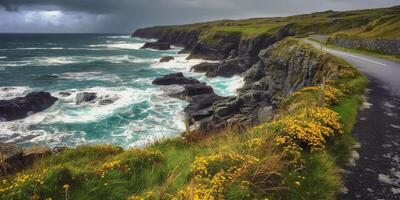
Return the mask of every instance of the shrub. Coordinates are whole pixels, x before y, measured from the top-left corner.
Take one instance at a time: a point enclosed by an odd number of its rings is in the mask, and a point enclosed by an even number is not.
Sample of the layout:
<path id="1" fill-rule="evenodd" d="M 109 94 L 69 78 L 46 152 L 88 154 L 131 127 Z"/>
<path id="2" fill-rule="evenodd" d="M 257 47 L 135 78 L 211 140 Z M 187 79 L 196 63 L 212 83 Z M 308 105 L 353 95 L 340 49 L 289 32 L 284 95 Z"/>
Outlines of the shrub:
<path id="1" fill-rule="evenodd" d="M 321 107 L 304 108 L 293 115 L 283 117 L 271 123 L 271 128 L 274 129 L 277 134 L 275 138 L 276 145 L 283 147 L 284 151 L 289 154 L 298 157 L 302 150 L 310 149 L 312 151 L 317 151 L 325 148 L 326 139 L 342 132 L 342 127 L 339 116 L 337 113 L 329 109 Z"/>

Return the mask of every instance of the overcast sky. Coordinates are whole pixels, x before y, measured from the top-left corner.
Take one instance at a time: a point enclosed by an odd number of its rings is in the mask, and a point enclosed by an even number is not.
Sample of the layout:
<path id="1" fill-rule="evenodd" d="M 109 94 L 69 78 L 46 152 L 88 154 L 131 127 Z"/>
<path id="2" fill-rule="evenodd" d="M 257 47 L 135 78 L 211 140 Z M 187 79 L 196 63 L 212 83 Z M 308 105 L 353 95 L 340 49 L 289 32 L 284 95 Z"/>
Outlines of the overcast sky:
<path id="1" fill-rule="evenodd" d="M 394 6 L 400 4 L 400 0 L 0 0 L 0 32 L 42 32 L 73 33 L 86 32 L 109 33 L 129 33 L 139 27 L 159 25 L 188 23 L 220 19 L 232 19 L 275 16 L 282 16 L 328 10 L 347 10 Z"/>

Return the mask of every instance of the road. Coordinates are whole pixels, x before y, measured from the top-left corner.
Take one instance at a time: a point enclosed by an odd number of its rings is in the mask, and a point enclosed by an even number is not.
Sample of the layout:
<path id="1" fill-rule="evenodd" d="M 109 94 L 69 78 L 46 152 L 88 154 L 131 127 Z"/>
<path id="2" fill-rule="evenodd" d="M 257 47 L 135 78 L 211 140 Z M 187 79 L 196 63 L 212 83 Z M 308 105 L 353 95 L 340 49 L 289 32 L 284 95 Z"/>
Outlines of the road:
<path id="1" fill-rule="evenodd" d="M 359 143 L 357 151 L 353 153 L 353 157 L 358 158 L 354 165 L 345 166 L 343 170 L 344 174 L 345 182 L 344 194 L 340 196 L 340 199 L 347 200 L 354 200 L 358 199 L 367 200 L 377 199 L 393 200 L 400 199 L 400 63 L 385 60 L 355 53 L 351 53 L 329 48 L 323 46 L 322 50 L 347 61 L 348 63 L 357 68 L 367 76 L 370 81 L 365 94 L 365 101 L 359 114 L 357 120 L 353 133 Z M 316 42 L 308 40 L 303 40 L 317 48 L 321 48 L 320 44 Z"/>

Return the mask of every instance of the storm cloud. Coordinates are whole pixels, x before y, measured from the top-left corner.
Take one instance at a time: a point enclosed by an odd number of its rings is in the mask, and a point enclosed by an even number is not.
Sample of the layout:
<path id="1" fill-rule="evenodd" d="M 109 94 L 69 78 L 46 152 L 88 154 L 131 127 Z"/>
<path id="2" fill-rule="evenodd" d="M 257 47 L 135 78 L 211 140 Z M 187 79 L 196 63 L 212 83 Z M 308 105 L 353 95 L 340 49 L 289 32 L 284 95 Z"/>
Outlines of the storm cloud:
<path id="1" fill-rule="evenodd" d="M 0 0 L 0 32 L 93 32 L 116 33 L 128 33 L 139 27 L 158 25 L 190 23 L 195 22 L 222 19 L 232 19 L 275 16 L 282 16 L 305 13 L 328 10 L 347 10 L 394 6 L 400 4 L 400 0 L 281 0 L 279 1 L 273 0 L 160 0 Z"/>

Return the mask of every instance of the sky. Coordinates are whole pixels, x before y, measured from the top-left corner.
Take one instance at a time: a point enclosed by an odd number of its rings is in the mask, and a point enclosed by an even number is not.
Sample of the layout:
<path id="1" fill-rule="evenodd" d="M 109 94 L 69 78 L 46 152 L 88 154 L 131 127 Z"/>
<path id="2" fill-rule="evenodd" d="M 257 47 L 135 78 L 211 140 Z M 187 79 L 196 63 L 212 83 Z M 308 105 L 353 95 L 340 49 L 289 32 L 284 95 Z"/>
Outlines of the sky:
<path id="1" fill-rule="evenodd" d="M 138 28 L 159 25 L 181 24 L 222 19 L 236 19 L 260 17 L 283 16 L 329 10 L 338 10 L 336 11 L 384 7 L 400 5 L 400 0 L 0 0 L 0 32 L 17 33 L 129 33 Z"/>

